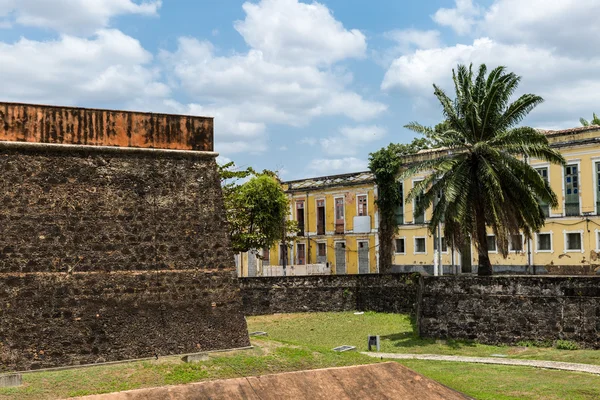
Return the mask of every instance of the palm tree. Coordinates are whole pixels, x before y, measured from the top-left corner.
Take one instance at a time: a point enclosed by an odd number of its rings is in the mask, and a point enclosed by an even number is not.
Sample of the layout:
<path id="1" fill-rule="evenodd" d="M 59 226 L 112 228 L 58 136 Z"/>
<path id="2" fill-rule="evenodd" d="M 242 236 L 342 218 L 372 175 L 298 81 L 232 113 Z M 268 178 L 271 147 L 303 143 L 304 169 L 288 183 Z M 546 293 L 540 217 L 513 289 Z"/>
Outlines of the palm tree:
<path id="1" fill-rule="evenodd" d="M 594 113 L 593 112 L 593 117 L 591 121 L 589 121 L 583 118 L 580 118 L 580 123 L 585 127 L 593 125 L 600 125 L 600 118 Z"/>
<path id="2" fill-rule="evenodd" d="M 444 123 L 432 129 L 413 122 L 405 127 L 425 135 L 435 147 L 448 149 L 445 155 L 413 164 L 400 174 L 404 178 L 426 171 L 429 175 L 408 193 L 407 203 L 417 198 L 416 212 L 420 213 L 433 204 L 433 215 L 428 227 L 432 233 L 440 222 L 444 223 L 444 235 L 449 246 L 461 249 L 473 239 L 479 258 L 478 275 L 491 275 L 493 271 L 488 254 L 488 227 L 495 233 L 498 251 L 506 258 L 509 250 L 508 244 L 512 236 L 521 232 L 528 238 L 544 225 L 545 219 L 540 200 L 554 207 L 558 205 L 557 197 L 548 184 L 527 161 L 529 157 L 565 165 L 565 161 L 559 152 L 550 148 L 548 140 L 541 132 L 529 127 L 515 127 L 527 114 L 544 101 L 541 97 L 531 94 L 523 95 L 510 104 L 510 99 L 517 88 L 521 78 L 513 73 L 507 73 L 504 67 L 495 68 L 486 77 L 487 67 L 481 64 L 476 78 L 471 67 L 459 65 L 453 76 L 457 99 L 451 100 L 443 90 L 434 84 L 434 93 L 443 108 Z"/>

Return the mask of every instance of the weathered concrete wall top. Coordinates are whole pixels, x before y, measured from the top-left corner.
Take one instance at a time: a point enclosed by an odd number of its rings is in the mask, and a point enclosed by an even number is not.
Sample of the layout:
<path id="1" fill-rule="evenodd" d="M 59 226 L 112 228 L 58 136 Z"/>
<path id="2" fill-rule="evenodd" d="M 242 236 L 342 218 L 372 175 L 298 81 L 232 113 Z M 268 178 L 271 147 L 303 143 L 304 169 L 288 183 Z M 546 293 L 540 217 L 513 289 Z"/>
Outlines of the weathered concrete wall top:
<path id="1" fill-rule="evenodd" d="M 213 151 L 213 118 L 133 112 L 64 107 L 20 104 L 0 102 L 0 141 L 32 142 L 39 143 L 66 144 L 147 148 L 206 151 Z"/>

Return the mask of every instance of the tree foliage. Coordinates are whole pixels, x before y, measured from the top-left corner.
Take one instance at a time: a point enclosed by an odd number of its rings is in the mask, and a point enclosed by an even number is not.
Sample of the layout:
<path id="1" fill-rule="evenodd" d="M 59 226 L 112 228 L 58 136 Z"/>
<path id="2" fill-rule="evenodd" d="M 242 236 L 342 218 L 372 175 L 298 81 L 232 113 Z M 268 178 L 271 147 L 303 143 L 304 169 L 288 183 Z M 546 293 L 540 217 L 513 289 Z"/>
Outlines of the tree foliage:
<path id="1" fill-rule="evenodd" d="M 219 167 L 225 207 L 229 228 L 229 234 L 234 252 L 244 252 L 254 249 L 270 248 L 274 243 L 286 239 L 289 234 L 294 232 L 295 227 L 285 220 L 289 210 L 289 202 L 274 172 L 265 170 L 259 174 L 251 168 L 240 170 L 235 168 L 235 164 L 232 162 Z M 240 184 L 240 180 L 248 180 Z"/>
<path id="2" fill-rule="evenodd" d="M 420 150 L 429 146 L 428 140 L 423 138 L 419 138 L 408 144 L 398 144 L 390 143 L 388 146 L 370 154 L 369 161 L 369 168 L 374 175 L 378 191 L 377 204 L 379 212 L 379 271 L 383 273 L 390 272 L 392 263 L 393 250 L 393 239 L 397 229 L 396 218 L 395 214 L 397 209 L 402 203 L 402 199 L 399 192 L 397 180 L 402 162 L 403 156 L 415 153 Z"/>
<path id="3" fill-rule="evenodd" d="M 585 127 L 593 125 L 599 125 L 600 127 L 600 118 L 595 114 L 597 113 L 593 113 L 593 118 L 589 121 L 583 118 L 580 118 L 580 121 L 581 125 Z"/>
<path id="4" fill-rule="evenodd" d="M 433 215 L 428 227 L 433 232 L 440 221 L 444 223 L 444 235 L 448 244 L 462 249 L 473 238 L 479 257 L 479 275 L 492 275 L 492 268 L 488 254 L 487 227 L 491 227 L 496 237 L 498 252 L 506 258 L 510 237 L 521 232 L 528 238 L 544 225 L 545 219 L 540 200 L 554 207 L 558 204 L 557 198 L 547 182 L 525 161 L 524 157 L 532 157 L 554 163 L 564 164 L 564 159 L 559 152 L 550 147 L 546 136 L 531 127 L 514 127 L 544 99 L 533 94 L 524 94 L 512 103 L 510 101 L 522 78 L 512 73 L 507 73 L 504 67 L 495 68 L 488 75 L 486 65 L 481 65 L 476 76 L 471 68 L 460 64 L 453 75 L 456 98 L 452 99 L 438 86 L 434 84 L 434 93 L 442 106 L 444 124 L 437 129 L 426 127 L 416 123 L 409 123 L 406 127 L 424 135 L 434 147 L 441 147 L 449 149 L 448 153 L 437 158 L 416 163 L 403 171 L 402 176 L 407 177 L 422 172 L 431 172 L 409 192 L 406 202 L 417 199 L 417 214 L 433 204 Z"/>

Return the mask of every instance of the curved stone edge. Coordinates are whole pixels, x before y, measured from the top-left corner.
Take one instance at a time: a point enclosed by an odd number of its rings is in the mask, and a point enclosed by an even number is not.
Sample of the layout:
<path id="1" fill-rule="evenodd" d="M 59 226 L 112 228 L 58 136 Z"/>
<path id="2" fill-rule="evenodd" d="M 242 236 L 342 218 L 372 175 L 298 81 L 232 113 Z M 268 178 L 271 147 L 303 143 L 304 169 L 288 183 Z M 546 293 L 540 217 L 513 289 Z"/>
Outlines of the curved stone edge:
<path id="1" fill-rule="evenodd" d="M 477 363 L 516 366 L 526 366 L 530 367 L 552 369 L 575 372 L 582 372 L 600 375 L 600 366 L 591 364 L 586 364 L 559 362 L 553 361 L 516 359 L 504 358 L 474 357 L 444 355 L 422 354 L 376 353 L 378 352 L 362 352 L 360 353 L 374 358 L 393 359 L 411 359 L 437 361 L 464 362 L 469 363 Z"/>

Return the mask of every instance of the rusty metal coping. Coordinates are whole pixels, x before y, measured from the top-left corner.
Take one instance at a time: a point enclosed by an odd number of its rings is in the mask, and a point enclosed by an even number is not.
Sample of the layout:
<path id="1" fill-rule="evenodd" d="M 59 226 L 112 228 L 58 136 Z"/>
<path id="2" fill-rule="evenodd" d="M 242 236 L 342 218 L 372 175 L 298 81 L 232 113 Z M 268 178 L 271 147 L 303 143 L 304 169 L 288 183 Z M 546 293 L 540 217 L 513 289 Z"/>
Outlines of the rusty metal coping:
<path id="1" fill-rule="evenodd" d="M 130 154 L 135 154 L 160 157 L 176 157 L 198 159 L 214 158 L 218 157 L 219 153 L 212 151 L 180 150 L 149 148 L 128 147 L 108 146 L 82 145 L 24 142 L 0 141 L 0 151 L 5 150 L 16 150 L 28 152 L 52 152 L 81 153 Z"/>
<path id="2" fill-rule="evenodd" d="M 124 148 L 146 148 L 199 151 L 214 151 L 214 122 L 212 117 L 189 116 L 73 107 L 66 107 L 0 102 L 0 141 L 97 146 L 112 146 Z"/>

